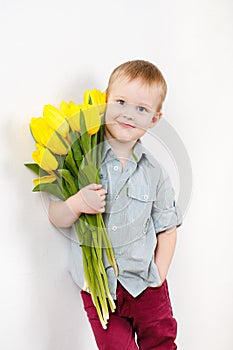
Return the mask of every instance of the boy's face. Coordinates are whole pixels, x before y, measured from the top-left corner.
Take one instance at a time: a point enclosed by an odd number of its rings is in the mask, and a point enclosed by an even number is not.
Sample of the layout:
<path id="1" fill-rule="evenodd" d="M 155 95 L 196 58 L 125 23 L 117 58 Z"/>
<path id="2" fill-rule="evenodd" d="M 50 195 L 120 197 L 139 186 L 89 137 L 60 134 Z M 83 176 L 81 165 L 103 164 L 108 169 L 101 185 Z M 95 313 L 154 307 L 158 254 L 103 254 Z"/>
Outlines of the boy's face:
<path id="1" fill-rule="evenodd" d="M 160 100 L 159 90 L 156 84 L 151 86 L 146 85 L 139 79 L 135 79 L 131 81 L 127 79 L 118 79 L 113 84 L 111 88 L 108 92 L 107 103 L 108 103 L 106 115 L 106 135 L 108 139 L 113 138 L 123 142 L 136 141 L 144 135 L 148 129 L 153 127 L 161 117 L 162 113 L 157 111 Z"/>

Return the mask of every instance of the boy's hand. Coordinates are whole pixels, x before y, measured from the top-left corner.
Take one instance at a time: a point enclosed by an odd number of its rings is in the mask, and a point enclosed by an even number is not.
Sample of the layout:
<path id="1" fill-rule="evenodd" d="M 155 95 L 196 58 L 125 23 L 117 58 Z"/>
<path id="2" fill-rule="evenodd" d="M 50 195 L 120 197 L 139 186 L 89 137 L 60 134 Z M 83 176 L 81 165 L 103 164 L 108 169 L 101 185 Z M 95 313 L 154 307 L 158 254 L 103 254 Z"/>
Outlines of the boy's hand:
<path id="1" fill-rule="evenodd" d="M 92 214 L 96 214 L 103 213 L 105 210 L 106 201 L 105 203 L 106 194 L 106 190 L 102 188 L 102 184 L 90 184 L 82 189 L 74 195 L 70 197 L 66 200 L 66 202 L 71 211 L 77 216 L 81 216 L 81 213 Z"/>

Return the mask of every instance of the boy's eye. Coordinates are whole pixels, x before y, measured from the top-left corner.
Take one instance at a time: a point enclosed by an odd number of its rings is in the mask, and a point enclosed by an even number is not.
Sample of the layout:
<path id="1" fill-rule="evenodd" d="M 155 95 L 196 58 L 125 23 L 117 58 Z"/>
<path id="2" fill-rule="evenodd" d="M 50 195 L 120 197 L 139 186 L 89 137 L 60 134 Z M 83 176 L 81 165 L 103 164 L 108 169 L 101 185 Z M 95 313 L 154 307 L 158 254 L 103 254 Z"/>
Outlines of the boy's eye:
<path id="1" fill-rule="evenodd" d="M 138 111 L 141 112 L 146 112 L 147 111 L 145 107 L 141 106 L 138 106 Z"/>
<path id="2" fill-rule="evenodd" d="M 117 100 L 117 103 L 123 106 L 125 103 L 125 101 L 123 100 Z"/>

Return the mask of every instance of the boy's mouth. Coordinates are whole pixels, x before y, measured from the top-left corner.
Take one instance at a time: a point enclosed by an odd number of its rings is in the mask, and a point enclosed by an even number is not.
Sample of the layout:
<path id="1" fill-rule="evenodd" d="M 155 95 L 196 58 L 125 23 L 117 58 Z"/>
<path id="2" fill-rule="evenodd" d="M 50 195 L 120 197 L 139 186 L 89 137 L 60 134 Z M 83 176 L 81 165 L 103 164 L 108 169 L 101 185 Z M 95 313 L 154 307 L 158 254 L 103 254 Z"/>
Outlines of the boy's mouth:
<path id="1" fill-rule="evenodd" d="M 120 122 L 118 122 L 118 124 L 125 128 L 135 128 L 135 126 L 128 123 Z"/>
<path id="2" fill-rule="evenodd" d="M 117 119 L 117 123 L 121 126 L 125 128 L 134 128 L 137 126 L 132 122 L 128 122 L 124 119 L 121 118 Z"/>

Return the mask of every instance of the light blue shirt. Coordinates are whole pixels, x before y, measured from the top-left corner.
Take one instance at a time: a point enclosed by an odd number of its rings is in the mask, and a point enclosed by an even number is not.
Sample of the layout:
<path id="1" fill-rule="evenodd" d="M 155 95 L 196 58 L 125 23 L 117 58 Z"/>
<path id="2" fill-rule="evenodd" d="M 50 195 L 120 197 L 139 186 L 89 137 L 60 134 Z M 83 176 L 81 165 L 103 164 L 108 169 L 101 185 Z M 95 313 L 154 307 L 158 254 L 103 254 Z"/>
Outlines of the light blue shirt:
<path id="1" fill-rule="evenodd" d="M 161 283 L 157 267 L 154 261 L 154 253 L 157 242 L 157 234 L 167 229 L 181 225 L 182 219 L 181 213 L 175 202 L 175 194 L 169 177 L 166 171 L 142 145 L 139 141 L 135 146 L 133 154 L 128 161 L 123 172 L 120 160 L 118 160 L 107 141 L 105 141 L 103 148 L 102 157 L 101 172 L 100 176 L 103 187 L 107 190 L 106 203 L 106 210 L 104 216 L 105 223 L 114 251 L 119 273 L 118 277 L 115 276 L 114 271 L 107 259 L 104 259 L 105 266 L 109 282 L 109 287 L 113 298 L 116 298 L 117 279 L 128 291 L 132 296 L 136 297 L 149 286 L 158 287 Z M 83 289 L 84 283 L 82 256 L 82 252 L 77 240 L 76 232 L 72 228 L 71 237 L 71 258 L 70 271 L 75 282 Z"/>

